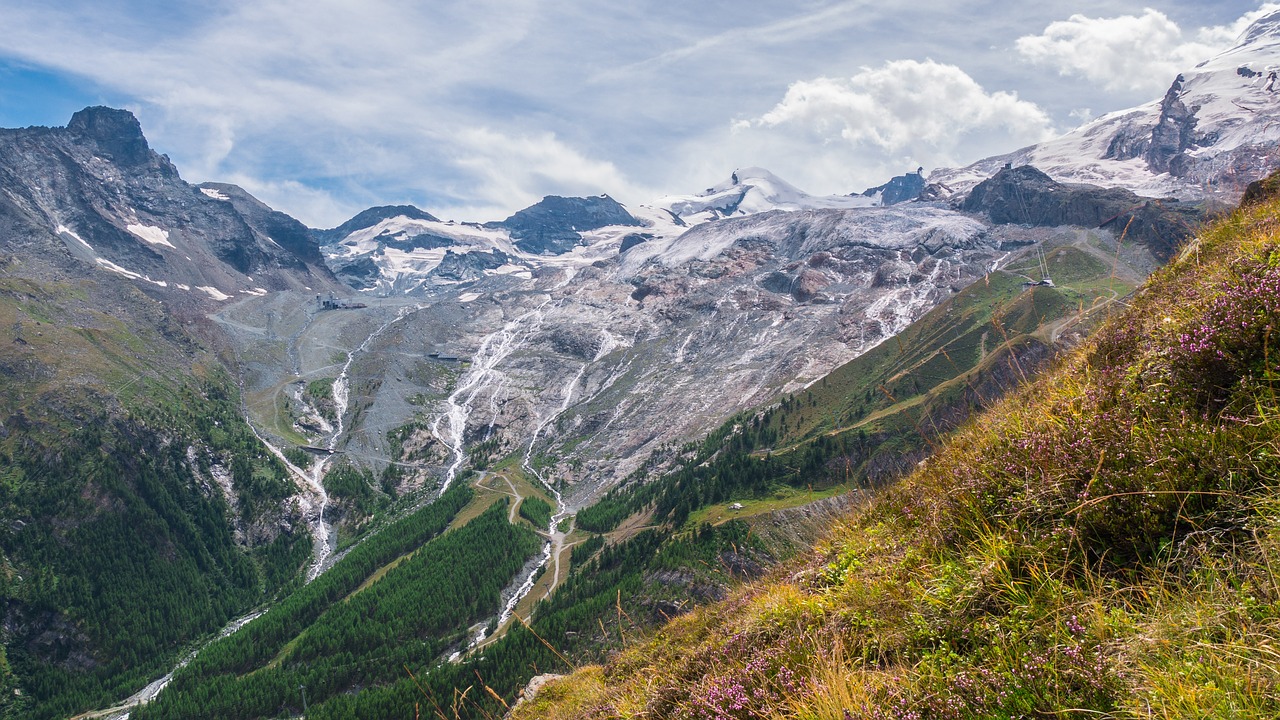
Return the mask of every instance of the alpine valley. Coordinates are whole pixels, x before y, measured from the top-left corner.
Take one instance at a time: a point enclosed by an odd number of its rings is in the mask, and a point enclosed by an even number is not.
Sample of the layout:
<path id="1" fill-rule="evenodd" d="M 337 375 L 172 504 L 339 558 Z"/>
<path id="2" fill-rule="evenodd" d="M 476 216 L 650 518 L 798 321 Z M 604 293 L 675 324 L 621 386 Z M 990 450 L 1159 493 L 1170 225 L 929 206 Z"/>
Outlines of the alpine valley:
<path id="1" fill-rule="evenodd" d="M 693 608 L 736 597 L 738 584 L 781 572 L 831 528 L 920 466 L 969 420 L 1065 357 L 1135 298 L 1134 291 L 1280 163 L 1280 97 L 1264 90 L 1262 69 L 1280 64 L 1280 12 L 1258 20 L 1232 49 L 1176 77 L 1162 100 L 1103 117 L 1051 141 L 961 168 L 909 173 L 853 195 L 813 197 L 762 168 L 736 168 L 719 185 L 629 208 L 608 197 L 549 197 L 500 221 L 447 221 L 414 206 L 372 207 L 333 229 L 311 229 L 230 184 L 187 184 L 128 111 L 90 106 L 63 127 L 0 130 L 0 707 L 4 717 L 264 718 L 281 717 L 503 717 L 533 678 L 608 660 Z M 601 716 L 698 717 L 687 703 L 666 696 L 572 711 Z"/>

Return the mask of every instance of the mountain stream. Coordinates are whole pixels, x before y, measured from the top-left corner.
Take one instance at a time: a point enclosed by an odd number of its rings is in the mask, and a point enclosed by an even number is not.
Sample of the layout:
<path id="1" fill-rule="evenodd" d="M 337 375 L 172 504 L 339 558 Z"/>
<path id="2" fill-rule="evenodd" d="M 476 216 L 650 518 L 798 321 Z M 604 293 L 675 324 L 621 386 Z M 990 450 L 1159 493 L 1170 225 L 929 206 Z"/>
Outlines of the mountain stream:
<path id="1" fill-rule="evenodd" d="M 359 346 L 349 352 L 340 372 L 332 385 L 337 419 L 323 445 L 327 452 L 319 457 L 305 470 L 290 462 L 279 448 L 260 433 L 246 412 L 246 422 L 257 437 L 320 502 L 312 522 L 312 533 L 316 544 L 313 560 L 307 572 L 307 582 L 312 581 L 324 570 L 333 553 L 333 530 L 324 517 L 329 499 L 323 484 L 324 471 L 345 431 L 345 414 L 350 402 L 350 369 L 357 356 L 366 351 L 374 340 L 392 326 L 423 307 L 419 304 L 400 307 L 395 317 L 384 322 L 371 332 Z M 266 612 L 267 608 L 260 608 L 230 621 L 216 636 L 187 653 L 166 675 L 150 683 L 117 706 L 80 715 L 76 719 L 105 718 L 109 720 L 127 720 L 133 707 L 153 701 L 170 682 L 178 671 L 187 665 L 209 644 L 232 634 Z"/>
<path id="2" fill-rule="evenodd" d="M 621 344 L 618 338 L 607 330 L 602 330 L 600 343 L 592 360 L 583 363 L 576 373 L 562 387 L 560 404 L 554 412 L 539 420 L 525 450 L 521 465 L 529 476 L 536 478 L 554 499 L 555 509 L 544 535 L 547 541 L 537 562 L 527 567 L 515 592 L 508 597 L 494 627 L 496 632 L 505 627 L 515 612 L 515 608 L 532 592 L 541 571 L 550 563 L 553 568 L 553 576 L 549 591 L 559 585 L 561 574 L 561 556 L 565 547 L 565 539 L 573 530 L 573 513 L 566 505 L 561 493 L 554 483 L 550 482 L 535 465 L 533 455 L 537 441 L 547 427 L 567 411 L 573 403 L 574 393 L 589 367 L 594 363 L 598 362 Z M 486 641 L 488 633 L 486 628 L 480 630 L 468 647 L 473 648 Z M 564 520 L 569 520 L 568 527 L 560 528 Z"/>

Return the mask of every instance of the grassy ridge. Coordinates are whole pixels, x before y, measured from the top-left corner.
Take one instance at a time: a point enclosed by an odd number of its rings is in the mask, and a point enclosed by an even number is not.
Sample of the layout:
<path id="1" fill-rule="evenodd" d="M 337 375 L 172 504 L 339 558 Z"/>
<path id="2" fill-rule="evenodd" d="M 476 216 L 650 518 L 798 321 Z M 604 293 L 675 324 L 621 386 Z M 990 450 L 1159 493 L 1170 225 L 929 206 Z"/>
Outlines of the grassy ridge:
<path id="1" fill-rule="evenodd" d="M 968 425 L 923 468 L 860 511 L 802 566 L 778 580 L 749 586 L 729 601 L 680 617 L 651 641 L 548 687 L 516 717 L 833 718 L 955 718 L 1079 716 L 1272 718 L 1280 715 L 1280 589 L 1274 570 L 1280 563 L 1280 372 L 1276 352 L 1280 345 L 1280 203 L 1241 212 L 1205 234 L 1136 296 L 1131 307 L 1047 376 Z"/>
<path id="2" fill-rule="evenodd" d="M 1133 283 L 1113 277 L 1113 269 L 1079 248 L 1067 246 L 1053 249 L 1045 256 L 1045 264 L 1053 270 L 1054 286 L 1027 286 L 1028 281 L 1042 279 L 1036 264 L 1025 259 L 1005 270 L 996 271 L 940 304 L 900 334 L 836 370 L 791 401 L 785 424 L 775 417 L 770 426 L 779 431 L 778 445 L 784 448 L 821 435 L 860 431 L 894 438 L 882 455 L 900 454 L 906 447 L 919 447 L 956 426 L 971 410 L 982 406 L 1036 371 L 1051 354 L 1050 346 L 1058 333 L 1090 325 L 1115 298 L 1131 292 Z"/>

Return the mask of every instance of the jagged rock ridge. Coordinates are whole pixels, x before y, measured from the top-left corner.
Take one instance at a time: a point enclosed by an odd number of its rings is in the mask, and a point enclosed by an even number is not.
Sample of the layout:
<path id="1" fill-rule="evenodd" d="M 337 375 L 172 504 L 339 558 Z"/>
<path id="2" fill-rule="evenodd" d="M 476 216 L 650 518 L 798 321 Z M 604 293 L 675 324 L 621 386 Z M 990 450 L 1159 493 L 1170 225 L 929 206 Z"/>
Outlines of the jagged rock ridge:
<path id="1" fill-rule="evenodd" d="M 925 189 L 926 183 L 923 173 L 923 167 L 916 172 L 894 177 L 887 183 L 864 191 L 861 195 L 865 197 L 879 197 L 882 205 L 892 205 L 910 201 L 919 198 Z"/>
<path id="2" fill-rule="evenodd" d="M 261 204 L 238 187 L 223 185 L 198 188 L 184 182 L 168 158 L 151 151 L 136 119 L 128 111 L 93 106 L 75 114 L 67 128 L 31 128 L 0 131 L 0 214 L 8 226 L 22 230 L 4 234 L 5 248 L 51 259 L 78 260 L 101 272 L 141 281 L 145 289 L 175 302 L 205 304 L 245 294 L 309 287 L 331 289 L 338 288 L 308 230 L 296 221 Z"/>

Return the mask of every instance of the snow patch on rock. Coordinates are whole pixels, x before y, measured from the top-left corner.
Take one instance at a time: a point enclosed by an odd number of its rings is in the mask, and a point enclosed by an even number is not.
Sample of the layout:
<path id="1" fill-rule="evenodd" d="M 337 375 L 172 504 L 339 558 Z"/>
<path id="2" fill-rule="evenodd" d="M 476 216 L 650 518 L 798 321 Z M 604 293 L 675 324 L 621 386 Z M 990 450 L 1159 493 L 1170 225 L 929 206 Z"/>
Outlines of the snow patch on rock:
<path id="1" fill-rule="evenodd" d="M 96 250 L 84 240 L 75 232 L 64 225 L 58 225 L 55 231 L 59 234 L 65 234 L 73 239 L 87 250 L 96 254 Z"/>
<path id="2" fill-rule="evenodd" d="M 204 292 L 214 299 L 220 301 L 231 299 L 231 296 L 224 293 L 215 287 L 209 286 L 197 286 L 197 289 Z"/>
<path id="3" fill-rule="evenodd" d="M 144 241 L 152 245 L 163 246 L 171 248 L 176 248 L 169 240 L 169 232 L 161 228 L 137 224 L 129 224 L 126 228 L 129 232 Z"/>

